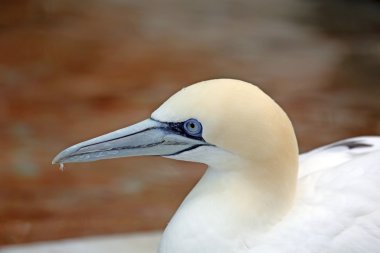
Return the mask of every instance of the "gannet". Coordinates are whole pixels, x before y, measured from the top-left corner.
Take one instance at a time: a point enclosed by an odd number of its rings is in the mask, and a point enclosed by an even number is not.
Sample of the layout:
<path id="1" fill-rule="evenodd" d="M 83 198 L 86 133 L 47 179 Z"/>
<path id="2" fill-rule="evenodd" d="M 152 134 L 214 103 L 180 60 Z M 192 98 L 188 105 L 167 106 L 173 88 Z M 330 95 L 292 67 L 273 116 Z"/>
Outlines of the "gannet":
<path id="1" fill-rule="evenodd" d="M 183 89 L 171 97 L 152 113 L 150 118 L 133 125 L 69 147 L 55 157 L 53 163 L 63 163 L 84 162 L 130 156 L 160 156 L 173 159 L 202 163 L 208 166 L 206 172 L 182 203 L 164 231 L 158 253 L 198 253 L 213 252 L 220 253 L 265 252 L 269 253 L 280 252 L 380 252 L 380 137 L 358 137 L 340 141 L 300 155 L 295 134 L 290 120 L 280 106 L 256 86 L 243 81 L 228 79 L 215 79 L 194 84 Z"/>

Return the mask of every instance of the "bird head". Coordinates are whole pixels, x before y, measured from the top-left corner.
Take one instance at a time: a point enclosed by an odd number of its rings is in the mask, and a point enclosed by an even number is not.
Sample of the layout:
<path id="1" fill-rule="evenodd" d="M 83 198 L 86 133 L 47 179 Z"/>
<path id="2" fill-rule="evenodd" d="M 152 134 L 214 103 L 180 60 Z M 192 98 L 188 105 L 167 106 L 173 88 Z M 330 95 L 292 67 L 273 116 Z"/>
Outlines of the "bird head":
<path id="1" fill-rule="evenodd" d="M 61 163 L 84 162 L 121 157 L 136 156 L 161 156 L 176 159 L 204 163 L 216 168 L 223 169 L 231 168 L 236 161 L 246 161 L 250 163 L 265 164 L 278 162 L 275 158 L 280 153 L 292 163 L 296 162 L 298 151 L 293 128 L 290 121 L 284 111 L 268 96 L 257 87 L 249 83 L 237 80 L 227 79 L 217 79 L 197 83 L 187 87 L 176 93 L 153 112 L 150 118 L 133 125 L 80 143 L 68 148 L 60 153 L 54 158 L 53 163 Z"/>

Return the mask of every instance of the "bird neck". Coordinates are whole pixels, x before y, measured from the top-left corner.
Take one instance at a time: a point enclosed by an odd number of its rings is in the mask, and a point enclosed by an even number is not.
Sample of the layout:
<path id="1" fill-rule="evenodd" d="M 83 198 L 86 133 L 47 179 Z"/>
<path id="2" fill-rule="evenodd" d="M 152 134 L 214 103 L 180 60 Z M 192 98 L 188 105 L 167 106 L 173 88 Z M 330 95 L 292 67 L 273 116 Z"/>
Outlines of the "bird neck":
<path id="1" fill-rule="evenodd" d="M 183 248 L 190 250 L 185 252 L 208 252 L 208 246 L 210 252 L 229 252 L 228 248 L 244 247 L 241 237 L 245 234 L 249 235 L 262 233 L 281 220 L 291 207 L 295 195 L 297 164 L 292 168 L 271 168 L 279 162 L 271 162 L 264 168 L 256 168 L 261 165 L 243 161 L 235 164 L 234 170 L 228 170 L 209 167 L 205 174 L 183 202 L 166 229 L 161 244 L 159 253 L 183 252 Z M 229 245 L 224 245 L 223 240 L 229 241 Z M 221 247 L 218 251 L 216 247 Z"/>
<path id="2" fill-rule="evenodd" d="M 232 170 L 222 170 L 215 168 L 209 167 L 205 174 L 186 198 L 181 207 L 185 207 L 189 205 L 196 205 L 209 200 L 213 203 L 218 203 L 222 206 L 212 209 L 220 211 L 224 209 L 227 211 L 226 216 L 236 213 L 237 219 L 242 221 L 248 227 L 260 230 L 261 228 L 271 226 L 280 220 L 288 211 L 292 206 L 295 195 L 298 166 L 298 164 L 286 164 L 284 162 L 280 168 L 275 165 L 282 164 L 272 160 L 264 165 L 251 162 L 243 161 Z M 209 204 L 204 206 L 200 205 L 199 207 L 210 208 Z M 221 221 L 226 222 L 225 218 L 221 216 Z M 237 220 L 231 220 L 231 223 L 236 223 Z M 244 217 L 244 220 L 238 217 Z"/>

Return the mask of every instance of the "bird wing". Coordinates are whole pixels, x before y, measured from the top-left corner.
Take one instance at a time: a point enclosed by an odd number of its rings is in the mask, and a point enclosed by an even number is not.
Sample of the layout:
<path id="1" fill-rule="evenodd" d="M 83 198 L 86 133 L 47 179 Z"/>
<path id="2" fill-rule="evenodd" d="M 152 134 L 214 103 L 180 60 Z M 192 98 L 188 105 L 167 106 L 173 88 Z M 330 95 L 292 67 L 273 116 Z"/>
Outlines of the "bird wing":
<path id="1" fill-rule="evenodd" d="M 370 253 L 380 252 L 380 137 L 360 137 L 337 142 L 317 149 L 303 155 L 300 159 L 300 170 L 303 175 L 299 178 L 296 201 L 293 208 L 285 218 L 264 235 L 259 238 L 250 239 L 247 244 L 251 244 L 249 252 L 273 253 L 278 252 L 299 252 L 310 253 L 319 252 L 330 253 L 334 252 L 357 253 L 365 252 Z"/>
<path id="2" fill-rule="evenodd" d="M 338 166 L 342 164 L 350 161 L 360 156 L 380 150 L 380 137 L 374 136 L 364 136 L 362 137 L 358 137 L 346 139 L 324 146 L 318 148 L 305 153 L 299 156 L 300 167 L 299 174 L 299 178 L 312 173 L 316 171 Z"/>

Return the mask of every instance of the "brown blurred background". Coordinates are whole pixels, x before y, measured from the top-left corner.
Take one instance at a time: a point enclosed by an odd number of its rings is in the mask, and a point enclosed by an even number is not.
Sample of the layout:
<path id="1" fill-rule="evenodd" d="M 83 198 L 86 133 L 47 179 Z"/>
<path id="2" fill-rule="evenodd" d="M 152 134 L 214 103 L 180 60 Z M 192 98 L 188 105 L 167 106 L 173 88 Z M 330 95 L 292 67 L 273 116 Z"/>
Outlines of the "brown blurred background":
<path id="1" fill-rule="evenodd" d="M 144 119 L 169 96 L 184 86 L 202 80 L 221 77 L 236 78 L 256 83 L 282 105 L 294 122 L 302 151 L 346 137 L 361 135 L 380 134 L 380 2 L 367 0 L 357 1 L 268 0 L 264 1 L 222 0 L 162 1 L 135 0 L 1 0 L 0 6 L 0 245 L 91 235 L 143 231 L 163 228 L 183 198 L 204 171 L 202 166 L 158 158 L 134 158 L 68 165 L 63 173 L 50 164 L 54 155 L 71 144 Z"/>

